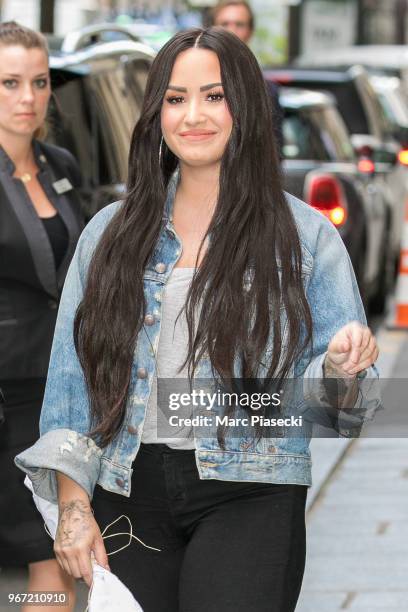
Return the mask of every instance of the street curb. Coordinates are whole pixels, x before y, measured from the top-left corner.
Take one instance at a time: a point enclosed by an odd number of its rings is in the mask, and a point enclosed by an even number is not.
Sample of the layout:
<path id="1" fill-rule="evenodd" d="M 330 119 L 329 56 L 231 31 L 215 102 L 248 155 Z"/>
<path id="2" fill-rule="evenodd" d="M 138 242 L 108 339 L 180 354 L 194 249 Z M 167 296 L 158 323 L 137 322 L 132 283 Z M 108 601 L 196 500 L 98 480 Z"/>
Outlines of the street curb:
<path id="1" fill-rule="evenodd" d="M 337 470 L 348 451 L 351 445 L 356 439 L 352 438 L 331 438 L 327 439 L 315 439 L 311 441 L 312 463 L 312 475 L 313 483 L 308 492 L 306 507 L 306 514 L 311 513 L 335 471 Z M 324 463 L 317 463 L 324 458 Z"/>

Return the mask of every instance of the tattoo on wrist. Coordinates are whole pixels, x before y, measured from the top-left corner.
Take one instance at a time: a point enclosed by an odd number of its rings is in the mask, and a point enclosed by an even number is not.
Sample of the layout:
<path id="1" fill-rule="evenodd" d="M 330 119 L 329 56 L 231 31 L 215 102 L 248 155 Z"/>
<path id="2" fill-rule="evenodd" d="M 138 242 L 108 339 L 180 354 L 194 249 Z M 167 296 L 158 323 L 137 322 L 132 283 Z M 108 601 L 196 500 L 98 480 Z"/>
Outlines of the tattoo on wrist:
<path id="1" fill-rule="evenodd" d="M 91 526 L 92 512 L 90 504 L 80 499 L 74 499 L 67 503 L 62 502 L 59 511 L 59 520 L 57 536 L 62 547 L 68 547 L 77 544 L 89 531 Z"/>

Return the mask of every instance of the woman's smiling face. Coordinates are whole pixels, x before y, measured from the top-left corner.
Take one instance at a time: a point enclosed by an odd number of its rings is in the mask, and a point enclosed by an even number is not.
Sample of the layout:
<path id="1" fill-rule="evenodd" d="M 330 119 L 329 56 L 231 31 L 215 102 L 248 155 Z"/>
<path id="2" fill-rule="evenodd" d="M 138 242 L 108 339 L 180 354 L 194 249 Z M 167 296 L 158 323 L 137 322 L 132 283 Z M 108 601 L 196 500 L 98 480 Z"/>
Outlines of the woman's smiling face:
<path id="1" fill-rule="evenodd" d="M 197 48 L 192 48 L 180 53 L 175 61 L 161 111 L 161 124 L 163 137 L 167 145 L 182 164 L 193 166 L 208 166 L 219 164 L 230 136 L 233 124 L 231 115 L 225 100 L 221 78 L 221 69 L 217 55 L 213 51 Z"/>

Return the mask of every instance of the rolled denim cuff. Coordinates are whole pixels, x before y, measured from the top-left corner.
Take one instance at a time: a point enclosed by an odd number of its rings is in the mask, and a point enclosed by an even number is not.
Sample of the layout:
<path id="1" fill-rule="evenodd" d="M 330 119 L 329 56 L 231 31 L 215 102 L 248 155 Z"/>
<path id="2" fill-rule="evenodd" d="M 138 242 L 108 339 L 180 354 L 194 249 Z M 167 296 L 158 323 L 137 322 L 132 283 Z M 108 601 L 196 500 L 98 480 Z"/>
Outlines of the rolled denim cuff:
<path id="1" fill-rule="evenodd" d="M 326 352 L 313 359 L 304 373 L 303 383 L 304 401 L 304 415 L 306 420 L 336 431 L 341 437 L 358 437 L 364 424 L 373 419 L 375 412 L 380 408 L 380 396 L 378 384 L 378 372 L 374 366 L 358 374 L 357 379 L 359 386 L 358 393 L 354 405 L 347 409 L 338 409 L 332 406 L 330 401 L 325 383 L 323 365 L 327 353 Z M 349 378 L 349 384 L 355 384 L 356 378 Z M 347 387 L 348 383 L 347 379 L 342 379 L 343 384 Z"/>
<path id="2" fill-rule="evenodd" d="M 101 461 L 102 451 L 91 438 L 69 429 L 54 429 L 41 436 L 35 444 L 15 457 L 15 464 L 28 475 L 31 481 L 36 495 L 53 503 L 58 503 L 58 491 L 56 477 L 56 471 L 63 473 L 74 481 L 86 491 L 91 500 L 94 488 L 99 476 Z"/>

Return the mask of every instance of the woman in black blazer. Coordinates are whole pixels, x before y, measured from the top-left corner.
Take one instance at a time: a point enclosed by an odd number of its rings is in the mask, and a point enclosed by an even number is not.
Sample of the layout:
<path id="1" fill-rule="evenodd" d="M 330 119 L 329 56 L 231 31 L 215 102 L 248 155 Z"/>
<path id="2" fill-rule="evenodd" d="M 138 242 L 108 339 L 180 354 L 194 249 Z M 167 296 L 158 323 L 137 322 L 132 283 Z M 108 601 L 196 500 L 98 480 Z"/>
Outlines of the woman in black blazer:
<path id="1" fill-rule="evenodd" d="M 36 136 L 43 126 L 50 94 L 47 45 L 42 35 L 11 22 L 0 24 L 0 385 L 5 399 L 4 408 L 5 422 L 0 428 L 0 567 L 29 564 L 29 590 L 70 591 L 71 603 L 64 610 L 73 610 L 74 585 L 71 579 L 59 569 L 54 557 L 52 540 L 46 533 L 41 519 L 13 461 L 14 456 L 37 440 L 39 418 L 59 300 L 67 270 L 83 225 L 78 192 L 80 177 L 76 162 L 68 151 L 39 141 Z"/>

